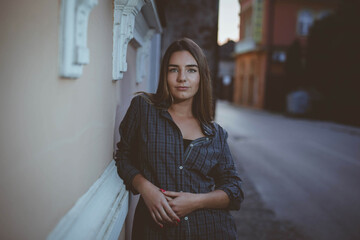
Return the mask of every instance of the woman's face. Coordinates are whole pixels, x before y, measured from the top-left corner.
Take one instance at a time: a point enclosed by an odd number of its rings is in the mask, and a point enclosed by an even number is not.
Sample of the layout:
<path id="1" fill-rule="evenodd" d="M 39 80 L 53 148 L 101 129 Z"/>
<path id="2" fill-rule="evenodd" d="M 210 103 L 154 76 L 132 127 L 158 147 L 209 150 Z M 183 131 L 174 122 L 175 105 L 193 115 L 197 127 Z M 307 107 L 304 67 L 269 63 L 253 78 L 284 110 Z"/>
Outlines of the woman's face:
<path id="1" fill-rule="evenodd" d="M 187 100 L 191 101 L 197 92 L 199 88 L 200 78 L 199 72 L 198 65 L 196 61 L 192 55 L 187 51 L 177 51 L 172 54 L 169 61 L 167 72 L 167 81 L 170 92 L 173 97 L 175 102 L 181 102 Z"/>

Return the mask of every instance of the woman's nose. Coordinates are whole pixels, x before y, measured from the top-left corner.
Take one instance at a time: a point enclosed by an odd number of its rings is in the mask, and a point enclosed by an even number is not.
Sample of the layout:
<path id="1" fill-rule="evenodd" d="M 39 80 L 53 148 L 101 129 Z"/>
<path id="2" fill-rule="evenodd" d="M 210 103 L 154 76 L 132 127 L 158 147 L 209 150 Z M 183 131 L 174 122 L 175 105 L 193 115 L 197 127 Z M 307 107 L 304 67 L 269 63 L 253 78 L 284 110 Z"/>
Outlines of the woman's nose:
<path id="1" fill-rule="evenodd" d="M 186 81 L 186 78 L 185 71 L 181 70 L 180 72 L 179 70 L 178 81 Z"/>

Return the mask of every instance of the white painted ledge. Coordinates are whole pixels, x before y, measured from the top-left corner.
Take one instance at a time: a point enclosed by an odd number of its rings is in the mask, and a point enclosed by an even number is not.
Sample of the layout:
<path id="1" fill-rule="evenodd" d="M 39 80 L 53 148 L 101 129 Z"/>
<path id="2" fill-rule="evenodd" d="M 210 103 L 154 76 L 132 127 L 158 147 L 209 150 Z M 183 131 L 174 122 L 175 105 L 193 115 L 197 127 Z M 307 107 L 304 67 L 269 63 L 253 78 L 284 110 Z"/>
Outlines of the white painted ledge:
<path id="1" fill-rule="evenodd" d="M 117 240 L 123 226 L 128 210 L 129 198 L 129 194 L 117 173 L 115 162 L 112 161 L 102 175 L 76 203 L 72 209 L 62 218 L 58 224 L 50 234 L 47 239 L 50 240 L 83 240 L 96 239 L 113 240 Z"/>

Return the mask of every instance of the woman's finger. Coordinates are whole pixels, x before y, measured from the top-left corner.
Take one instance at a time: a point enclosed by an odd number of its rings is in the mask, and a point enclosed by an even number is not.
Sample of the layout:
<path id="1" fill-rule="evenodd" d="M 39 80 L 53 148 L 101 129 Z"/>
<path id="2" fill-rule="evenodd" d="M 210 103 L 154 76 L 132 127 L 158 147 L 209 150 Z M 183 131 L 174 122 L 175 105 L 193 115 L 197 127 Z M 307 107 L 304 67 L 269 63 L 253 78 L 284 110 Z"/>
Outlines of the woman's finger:
<path id="1" fill-rule="evenodd" d="M 168 215 L 164 209 L 165 208 L 161 208 L 160 210 L 159 208 L 159 214 L 161 215 L 163 222 L 165 222 L 172 223 L 173 221 Z"/>
<path id="2" fill-rule="evenodd" d="M 165 207 L 164 205 L 165 212 L 166 211 L 168 216 L 176 223 L 176 222 L 180 222 L 180 219 L 170 206 L 168 203 Z"/>
<path id="3" fill-rule="evenodd" d="M 158 220 L 156 216 L 152 211 L 151 214 L 151 215 L 154 221 L 162 228 L 163 228 L 163 224 L 160 222 Z"/>
<path id="4" fill-rule="evenodd" d="M 180 196 L 181 192 L 174 192 L 170 191 L 167 191 L 163 192 L 164 195 L 170 197 L 175 198 L 179 196 Z"/>
<path id="5" fill-rule="evenodd" d="M 154 212 L 155 214 L 156 219 L 157 217 L 158 222 L 160 222 L 162 224 L 166 223 L 165 222 L 160 212 L 156 209 Z"/>
<path id="6" fill-rule="evenodd" d="M 165 197 L 167 201 L 169 201 L 173 200 L 173 198 L 166 196 Z"/>
<path id="7" fill-rule="evenodd" d="M 162 193 L 166 196 L 174 198 L 175 197 L 177 197 L 182 193 L 170 191 L 165 191 Z"/>

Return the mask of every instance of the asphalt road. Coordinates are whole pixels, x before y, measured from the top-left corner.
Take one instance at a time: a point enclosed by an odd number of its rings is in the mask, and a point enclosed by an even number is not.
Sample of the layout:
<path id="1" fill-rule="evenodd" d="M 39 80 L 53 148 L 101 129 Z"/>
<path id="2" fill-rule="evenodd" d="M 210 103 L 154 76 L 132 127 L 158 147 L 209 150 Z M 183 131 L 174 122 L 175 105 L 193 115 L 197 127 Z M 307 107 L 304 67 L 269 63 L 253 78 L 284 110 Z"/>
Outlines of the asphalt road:
<path id="1" fill-rule="evenodd" d="M 236 107 L 225 102 L 218 102 L 217 106 L 216 119 L 229 133 L 228 141 L 233 155 L 244 173 L 250 184 L 256 193 L 266 209 L 275 216 L 278 225 L 285 224 L 298 230 L 306 239 L 320 240 L 324 239 L 335 240 L 360 239 L 360 129 L 333 123 L 292 118 L 262 111 Z M 238 214 L 252 214 L 246 208 Z M 250 192 L 250 205 L 254 194 Z M 265 236 L 260 239 L 272 239 Z"/>

